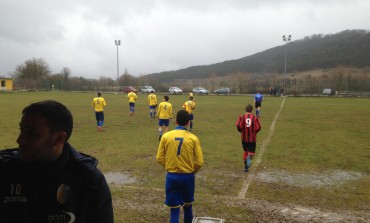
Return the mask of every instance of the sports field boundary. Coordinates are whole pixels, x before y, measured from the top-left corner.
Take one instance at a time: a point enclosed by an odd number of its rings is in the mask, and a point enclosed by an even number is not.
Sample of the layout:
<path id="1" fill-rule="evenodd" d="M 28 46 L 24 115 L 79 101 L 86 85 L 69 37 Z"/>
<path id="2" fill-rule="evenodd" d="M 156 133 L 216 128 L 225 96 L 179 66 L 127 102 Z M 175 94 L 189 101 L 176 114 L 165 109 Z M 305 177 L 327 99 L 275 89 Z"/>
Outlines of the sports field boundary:
<path id="1" fill-rule="evenodd" d="M 273 135 L 274 131 L 275 124 L 281 112 L 285 102 L 286 98 L 284 96 L 284 99 L 281 104 L 280 107 L 279 111 L 277 112 L 271 125 L 269 133 L 265 139 L 264 139 L 262 144 L 258 151 L 260 151 L 255 162 L 254 163 L 251 167 L 250 170 L 251 171 L 253 171 L 258 168 L 259 165 L 261 161 L 266 148 L 270 142 Z M 244 199 L 247 192 L 250 184 L 252 181 L 254 177 L 254 174 L 250 174 L 250 172 L 249 173 L 246 179 L 244 180 L 243 185 L 239 193 L 238 194 L 237 198 L 242 199 Z"/>

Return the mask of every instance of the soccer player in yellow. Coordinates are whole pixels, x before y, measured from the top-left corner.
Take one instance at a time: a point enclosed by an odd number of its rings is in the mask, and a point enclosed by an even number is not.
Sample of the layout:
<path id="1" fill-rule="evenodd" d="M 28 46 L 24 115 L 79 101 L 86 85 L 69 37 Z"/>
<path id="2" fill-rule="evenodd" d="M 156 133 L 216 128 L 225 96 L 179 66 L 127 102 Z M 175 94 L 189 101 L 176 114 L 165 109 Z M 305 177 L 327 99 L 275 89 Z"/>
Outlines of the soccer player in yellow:
<path id="1" fill-rule="evenodd" d="M 97 125 L 98 130 L 101 131 L 102 131 L 102 126 L 104 123 L 104 114 L 103 109 L 106 105 L 105 99 L 102 97 L 100 92 L 98 92 L 96 97 L 93 99 L 92 106 L 93 106 L 95 110 L 95 114 Z"/>
<path id="2" fill-rule="evenodd" d="M 188 101 L 183 104 L 183 109 L 185 109 L 189 114 L 190 119 L 189 124 L 190 122 L 189 126 L 189 130 L 190 132 L 192 131 L 194 115 L 195 103 L 193 100 L 194 99 L 193 96 L 190 96 Z"/>
<path id="3" fill-rule="evenodd" d="M 185 128 L 189 125 L 189 114 L 184 110 L 177 111 L 176 120 L 177 126 L 175 129 L 164 134 L 160 141 L 156 158 L 158 163 L 162 165 L 167 173 L 165 191 L 166 194 L 165 205 L 171 208 L 170 213 L 170 223 L 179 223 L 180 209 L 182 205 L 184 212 L 184 223 L 191 223 L 193 218 L 192 209 L 192 202 L 194 202 L 195 180 L 195 174 L 203 165 L 203 155 L 199 139 Z"/>
<path id="4" fill-rule="evenodd" d="M 159 104 L 157 112 L 158 117 L 159 121 L 159 141 L 164 133 L 168 131 L 168 129 L 169 123 L 172 118 L 172 107 L 171 103 L 167 102 L 169 101 L 169 96 L 165 95 L 167 96 L 164 96 L 164 101 Z"/>
<path id="5" fill-rule="evenodd" d="M 156 111 L 157 101 L 157 97 L 154 93 L 154 91 L 150 91 L 152 92 L 148 95 L 148 100 L 150 112 L 150 116 L 151 118 L 155 118 L 156 116 Z"/>
<path id="6" fill-rule="evenodd" d="M 133 116 L 135 111 L 135 102 L 137 99 L 138 98 L 135 92 L 134 91 L 130 91 L 127 96 L 128 100 L 129 98 L 130 115 L 131 116 Z"/>
<path id="7" fill-rule="evenodd" d="M 192 90 L 190 90 L 189 93 L 189 97 L 193 97 L 194 99 L 194 94 Z"/>

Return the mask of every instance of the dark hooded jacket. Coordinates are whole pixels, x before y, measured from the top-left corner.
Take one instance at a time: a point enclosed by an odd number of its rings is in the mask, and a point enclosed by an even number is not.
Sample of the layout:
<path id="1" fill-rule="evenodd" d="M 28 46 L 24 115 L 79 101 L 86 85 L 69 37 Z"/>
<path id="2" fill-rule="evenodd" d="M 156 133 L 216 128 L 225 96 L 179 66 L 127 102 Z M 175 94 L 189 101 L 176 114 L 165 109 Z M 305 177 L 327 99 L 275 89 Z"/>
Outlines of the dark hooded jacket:
<path id="1" fill-rule="evenodd" d="M 18 149 L 11 149 L 0 151 L 0 223 L 11 223 L 16 222 L 27 223 L 65 223 L 69 222 L 82 223 L 108 223 L 113 222 L 113 211 L 111 194 L 107 183 L 102 173 L 97 167 L 98 161 L 92 157 L 78 152 L 66 142 L 62 155 L 53 164 L 27 163 L 21 162 L 19 158 L 20 155 Z"/>

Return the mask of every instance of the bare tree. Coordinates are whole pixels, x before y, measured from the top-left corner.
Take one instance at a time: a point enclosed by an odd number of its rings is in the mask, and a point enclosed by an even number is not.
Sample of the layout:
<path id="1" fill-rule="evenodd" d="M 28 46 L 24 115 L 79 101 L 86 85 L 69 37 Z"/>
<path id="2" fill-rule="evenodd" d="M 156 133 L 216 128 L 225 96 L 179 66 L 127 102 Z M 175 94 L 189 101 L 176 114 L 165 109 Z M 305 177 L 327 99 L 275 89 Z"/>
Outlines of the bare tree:
<path id="1" fill-rule="evenodd" d="M 21 88 L 38 89 L 42 87 L 43 83 L 48 77 L 51 73 L 49 66 L 45 60 L 41 58 L 31 58 L 33 59 L 26 60 L 24 63 L 17 66 L 13 76 L 17 77 L 17 82 L 15 83 L 19 84 L 18 88 Z"/>
<path id="2" fill-rule="evenodd" d="M 35 80 L 44 78 L 51 74 L 51 71 L 48 64 L 44 59 L 40 58 L 36 59 L 37 58 L 33 58 L 28 60 L 27 60 L 22 64 L 17 66 L 15 71 L 15 75 L 16 75 L 20 78 L 28 78 L 33 79 Z"/>

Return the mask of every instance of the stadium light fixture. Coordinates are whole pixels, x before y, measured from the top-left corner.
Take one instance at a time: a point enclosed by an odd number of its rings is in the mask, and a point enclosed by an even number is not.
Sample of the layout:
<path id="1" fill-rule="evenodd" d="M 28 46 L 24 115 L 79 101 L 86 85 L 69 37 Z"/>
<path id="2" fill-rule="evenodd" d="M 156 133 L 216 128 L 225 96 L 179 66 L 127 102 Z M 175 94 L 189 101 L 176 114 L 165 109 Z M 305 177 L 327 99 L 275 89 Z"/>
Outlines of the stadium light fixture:
<path id="1" fill-rule="evenodd" d="M 285 60 L 284 75 L 284 97 L 286 94 L 286 69 L 287 53 L 287 44 L 290 40 L 291 42 L 291 35 L 288 35 L 287 38 L 284 34 L 283 36 L 283 40 L 285 43 Z"/>
<path id="2" fill-rule="evenodd" d="M 119 60 L 118 51 L 118 47 L 120 44 L 121 43 L 120 40 L 115 40 L 115 44 L 117 47 L 117 89 L 118 87 L 117 91 L 119 91 Z"/>

